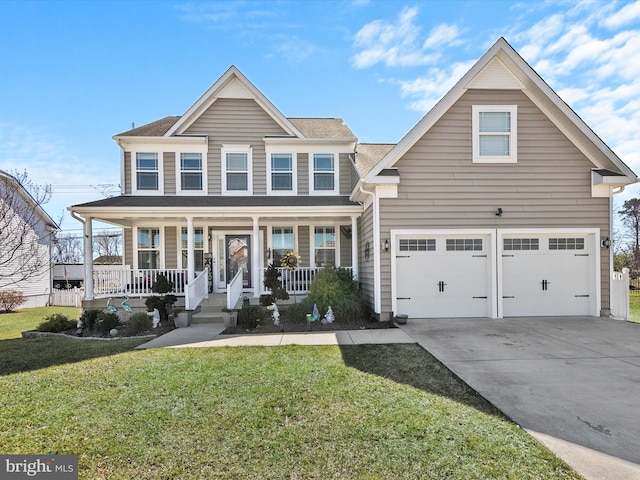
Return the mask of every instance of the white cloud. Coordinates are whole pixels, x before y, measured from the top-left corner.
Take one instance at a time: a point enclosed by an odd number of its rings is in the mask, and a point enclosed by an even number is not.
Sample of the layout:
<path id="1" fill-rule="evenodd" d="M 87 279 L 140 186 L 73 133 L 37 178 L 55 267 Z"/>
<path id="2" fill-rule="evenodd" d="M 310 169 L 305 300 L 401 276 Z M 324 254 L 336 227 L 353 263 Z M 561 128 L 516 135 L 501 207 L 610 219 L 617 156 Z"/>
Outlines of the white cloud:
<path id="1" fill-rule="evenodd" d="M 427 49 L 454 44 L 458 38 L 460 33 L 458 27 L 454 25 L 441 24 L 433 29 L 423 44 L 423 49 Z"/>
<path id="2" fill-rule="evenodd" d="M 401 67 L 433 64 L 439 58 L 439 54 L 427 54 L 420 45 L 419 38 L 422 29 L 414 23 L 419 10 L 415 8 L 405 8 L 400 12 L 396 21 L 391 23 L 380 20 L 373 21 L 363 26 L 356 34 L 354 40 L 354 47 L 362 50 L 352 57 L 353 65 L 358 69 L 371 67 L 379 63 L 392 67 Z"/>
<path id="3" fill-rule="evenodd" d="M 604 25 L 610 28 L 618 28 L 629 24 L 639 19 L 640 19 L 640 0 L 624 6 L 624 7 L 603 21 Z"/>

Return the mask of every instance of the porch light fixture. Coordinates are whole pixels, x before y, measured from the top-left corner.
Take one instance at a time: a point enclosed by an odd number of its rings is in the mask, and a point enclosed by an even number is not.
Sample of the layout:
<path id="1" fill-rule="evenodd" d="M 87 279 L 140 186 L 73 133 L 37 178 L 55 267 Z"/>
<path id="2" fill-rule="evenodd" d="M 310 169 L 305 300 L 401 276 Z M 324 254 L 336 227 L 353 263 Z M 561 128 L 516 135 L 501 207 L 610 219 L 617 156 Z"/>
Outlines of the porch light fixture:
<path id="1" fill-rule="evenodd" d="M 601 246 L 605 248 L 610 248 L 610 247 L 612 243 L 609 237 L 605 237 L 601 242 Z"/>
<path id="2" fill-rule="evenodd" d="M 390 245 L 388 239 L 385 239 L 383 243 L 383 248 L 385 252 L 389 251 Z"/>
<path id="3" fill-rule="evenodd" d="M 503 209 L 501 208 L 497 208 L 495 215 L 499 217 L 501 217 L 503 213 Z"/>

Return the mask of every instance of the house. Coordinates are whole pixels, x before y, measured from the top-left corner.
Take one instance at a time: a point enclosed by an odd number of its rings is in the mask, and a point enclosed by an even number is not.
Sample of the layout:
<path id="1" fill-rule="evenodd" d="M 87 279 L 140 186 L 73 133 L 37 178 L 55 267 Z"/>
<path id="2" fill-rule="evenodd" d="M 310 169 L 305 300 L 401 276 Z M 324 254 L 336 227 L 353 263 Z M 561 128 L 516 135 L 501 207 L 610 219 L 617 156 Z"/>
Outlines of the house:
<path id="1" fill-rule="evenodd" d="M 402 313 L 411 317 L 492 317 L 540 315 L 605 315 L 609 314 L 612 271 L 612 196 L 637 180 L 636 176 L 506 42 L 502 37 L 398 144 L 361 144 L 341 119 L 287 118 L 236 68 L 232 66 L 182 117 L 168 117 L 114 136 L 121 149 L 123 195 L 70 207 L 90 236 L 92 219 L 124 227 L 124 263 L 133 267 L 122 282 L 130 292 L 144 287 L 149 272 L 162 270 L 192 290 L 199 283 L 212 292 L 240 291 L 257 297 L 262 291 L 262 273 L 267 265 L 291 249 L 302 255 L 299 268 L 285 277 L 289 291 L 304 291 L 316 270 L 326 263 L 351 268 L 373 313 L 383 320 Z M 108 293 L 108 282 L 102 282 L 88 295 Z"/>
<path id="2" fill-rule="evenodd" d="M 0 291 L 20 291 L 27 301 L 20 307 L 38 307 L 47 305 L 51 286 L 51 246 L 54 234 L 59 228 L 55 221 L 45 212 L 41 205 L 41 199 L 35 198 L 15 176 L 0 170 Z"/>

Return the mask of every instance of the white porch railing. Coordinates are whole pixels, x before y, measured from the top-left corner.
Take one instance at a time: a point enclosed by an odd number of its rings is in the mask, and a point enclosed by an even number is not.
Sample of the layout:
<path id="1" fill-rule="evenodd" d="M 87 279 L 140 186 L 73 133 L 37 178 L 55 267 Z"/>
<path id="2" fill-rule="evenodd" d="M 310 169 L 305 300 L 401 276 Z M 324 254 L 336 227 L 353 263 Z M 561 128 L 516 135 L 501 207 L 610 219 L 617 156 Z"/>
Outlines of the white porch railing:
<path id="1" fill-rule="evenodd" d="M 206 267 L 205 270 L 198 275 L 193 281 L 186 284 L 185 287 L 185 310 L 195 310 L 202 301 L 202 300 L 208 296 L 208 270 Z"/>
<path id="2" fill-rule="evenodd" d="M 239 270 L 233 278 L 227 285 L 227 296 L 226 305 L 228 309 L 236 308 L 235 307 L 238 301 L 241 297 L 243 292 L 243 268 L 239 268 Z"/>
<path id="3" fill-rule="evenodd" d="M 630 313 L 629 300 L 629 268 L 624 268 L 622 272 L 613 272 L 611 298 L 611 316 L 620 319 L 629 320 Z"/>
<path id="4" fill-rule="evenodd" d="M 93 271 L 94 287 L 94 296 L 101 296 L 124 295 L 148 295 L 152 294 L 151 288 L 157 277 L 160 274 L 164 275 L 167 279 L 173 283 L 174 288 L 171 293 L 178 295 L 184 295 L 185 291 L 185 282 L 187 278 L 187 271 L 183 269 L 139 269 L 115 268 L 113 269 L 102 269 Z"/>
<path id="5" fill-rule="evenodd" d="M 281 276 L 282 284 L 289 294 L 304 294 L 308 293 L 311 284 L 316 273 L 320 271 L 323 267 L 299 267 L 294 270 L 287 270 L 278 266 Z M 259 283 L 262 293 L 264 293 L 264 273 L 267 268 L 260 268 L 260 274 Z M 352 271 L 352 267 L 340 267 L 346 270 Z"/>
<path id="6" fill-rule="evenodd" d="M 52 289 L 49 300 L 49 304 L 52 306 L 65 306 L 80 307 L 82 303 L 82 299 L 84 295 L 84 290 L 79 288 L 75 288 L 71 289 Z"/>

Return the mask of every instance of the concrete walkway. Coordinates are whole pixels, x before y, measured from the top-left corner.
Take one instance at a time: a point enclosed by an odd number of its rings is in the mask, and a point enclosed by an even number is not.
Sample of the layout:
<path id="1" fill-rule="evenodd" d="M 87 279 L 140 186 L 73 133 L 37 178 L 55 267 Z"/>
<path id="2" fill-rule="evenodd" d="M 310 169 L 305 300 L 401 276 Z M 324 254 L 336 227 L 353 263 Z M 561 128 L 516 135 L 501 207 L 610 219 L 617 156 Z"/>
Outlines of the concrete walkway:
<path id="1" fill-rule="evenodd" d="M 417 343 L 402 330 L 397 328 L 391 329 L 349 330 L 330 332 L 323 331 L 299 332 L 290 332 L 270 334 L 220 335 L 225 328 L 222 324 L 194 324 L 189 327 L 176 329 L 137 347 L 137 349 L 158 348 L 187 348 L 210 347 L 239 346 L 268 346 L 291 345 L 346 345 L 396 343 Z"/>

